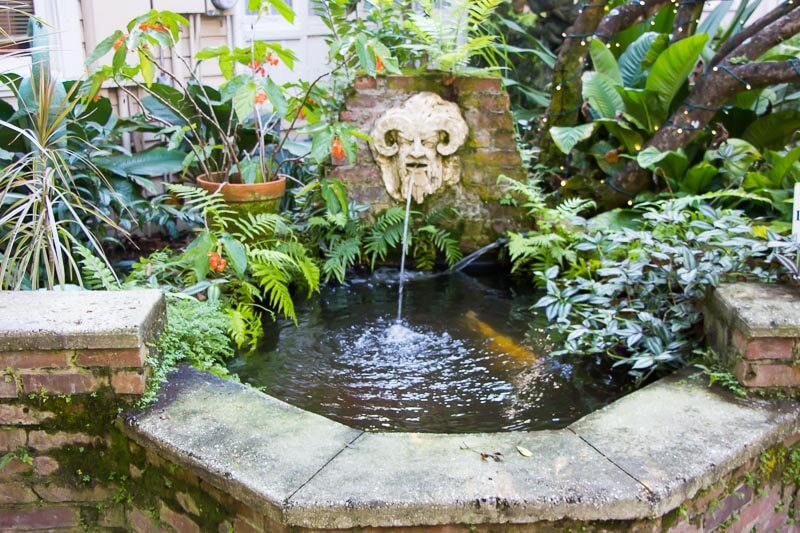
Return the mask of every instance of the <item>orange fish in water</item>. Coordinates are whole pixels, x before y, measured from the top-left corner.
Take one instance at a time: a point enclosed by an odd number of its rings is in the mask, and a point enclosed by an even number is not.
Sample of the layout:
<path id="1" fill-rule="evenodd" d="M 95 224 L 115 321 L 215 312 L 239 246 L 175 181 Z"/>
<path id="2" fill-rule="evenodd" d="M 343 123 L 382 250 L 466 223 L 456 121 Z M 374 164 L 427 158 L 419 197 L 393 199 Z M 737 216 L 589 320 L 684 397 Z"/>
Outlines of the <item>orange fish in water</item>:
<path id="1" fill-rule="evenodd" d="M 478 318 L 477 314 L 473 311 L 469 311 L 463 316 L 470 330 L 477 332 L 489 341 L 491 349 L 498 353 L 503 353 L 508 355 L 519 362 L 531 363 L 537 359 L 536 354 L 530 349 L 519 344 L 510 337 L 499 332 L 491 326 Z"/>

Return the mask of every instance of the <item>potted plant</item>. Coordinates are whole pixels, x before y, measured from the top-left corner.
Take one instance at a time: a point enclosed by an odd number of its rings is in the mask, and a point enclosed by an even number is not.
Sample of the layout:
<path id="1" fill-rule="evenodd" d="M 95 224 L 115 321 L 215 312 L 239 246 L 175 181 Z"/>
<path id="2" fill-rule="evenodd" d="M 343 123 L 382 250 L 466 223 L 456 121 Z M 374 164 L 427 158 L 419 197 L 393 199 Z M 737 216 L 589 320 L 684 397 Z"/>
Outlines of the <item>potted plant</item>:
<path id="1" fill-rule="evenodd" d="M 319 163 L 331 155 L 355 157 L 355 132 L 331 119 L 332 113 L 319 103 L 329 100 L 327 92 L 319 83 L 327 74 L 313 81 L 279 85 L 270 73 L 280 62 L 292 69 L 296 58 L 292 51 L 277 43 L 252 40 L 249 46 L 233 49 L 226 45 L 200 50 L 193 61 L 182 56 L 177 46 L 181 27 L 189 24 L 185 18 L 172 12 L 152 10 L 128 23 L 126 32 L 118 30 L 98 44 L 86 61 L 91 64 L 113 50 L 112 64 L 98 68 L 91 78 L 93 92 L 110 79 L 143 109 L 139 126 L 166 137 L 169 149 L 185 151 L 183 166 L 185 174 L 194 178 L 197 185 L 210 192 L 220 192 L 227 202 L 246 212 L 275 212 L 286 189 L 287 168 L 309 158 Z M 292 8 L 281 0 L 249 0 L 248 8 L 261 16 L 273 9 L 291 23 L 294 19 Z M 203 84 L 198 73 L 200 63 L 215 59 L 226 81 L 216 88 Z M 165 48 L 190 73 L 185 81 L 162 65 L 156 51 Z M 312 141 L 301 141 L 311 135 Z"/>

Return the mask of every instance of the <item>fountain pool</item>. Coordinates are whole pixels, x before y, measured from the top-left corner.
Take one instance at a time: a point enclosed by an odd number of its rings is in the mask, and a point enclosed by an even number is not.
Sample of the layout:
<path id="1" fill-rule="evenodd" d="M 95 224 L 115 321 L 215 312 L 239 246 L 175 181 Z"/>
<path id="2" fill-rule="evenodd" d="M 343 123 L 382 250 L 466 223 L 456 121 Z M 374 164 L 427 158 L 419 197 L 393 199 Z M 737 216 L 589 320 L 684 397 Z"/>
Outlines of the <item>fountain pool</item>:
<path id="1" fill-rule="evenodd" d="M 624 375 L 616 375 L 592 358 L 549 355 L 550 341 L 544 333 L 544 323 L 531 324 L 530 299 L 516 296 L 499 278 L 473 278 L 465 274 L 443 275 L 407 275 L 402 323 L 396 322 L 398 272 L 382 271 L 369 278 L 356 280 L 344 286 L 324 288 L 321 295 L 298 308 L 299 326 L 284 321 L 269 326 L 260 349 L 237 357 L 229 366 L 244 381 L 281 400 L 357 428 L 378 431 L 452 432 L 488 432 L 560 428 L 621 396 L 625 382 Z"/>

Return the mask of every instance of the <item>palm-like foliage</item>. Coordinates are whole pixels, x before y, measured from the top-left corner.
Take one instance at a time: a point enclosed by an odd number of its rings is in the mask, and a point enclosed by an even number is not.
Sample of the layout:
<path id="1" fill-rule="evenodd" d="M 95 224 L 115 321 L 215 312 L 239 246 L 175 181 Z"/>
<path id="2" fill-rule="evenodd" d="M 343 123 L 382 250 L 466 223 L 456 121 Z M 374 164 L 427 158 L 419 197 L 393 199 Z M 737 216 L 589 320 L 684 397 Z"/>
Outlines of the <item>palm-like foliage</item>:
<path id="1" fill-rule="evenodd" d="M 74 107 L 78 104 L 76 83 L 67 91 L 51 77 L 40 65 L 32 77 L 15 88 L 20 110 L 8 120 L 0 120 L 0 127 L 14 133 L 26 146 L 27 152 L 0 170 L 0 249 L 2 253 L 0 264 L 0 288 L 13 289 L 62 286 L 71 282 L 82 284 L 81 272 L 74 255 L 75 245 L 82 241 L 103 261 L 107 263 L 99 241 L 85 220 L 97 220 L 124 234 L 122 230 L 95 205 L 81 196 L 73 173 L 76 168 L 86 169 L 110 189 L 108 182 L 82 151 L 70 147 L 82 141 L 68 132 L 67 123 Z"/>

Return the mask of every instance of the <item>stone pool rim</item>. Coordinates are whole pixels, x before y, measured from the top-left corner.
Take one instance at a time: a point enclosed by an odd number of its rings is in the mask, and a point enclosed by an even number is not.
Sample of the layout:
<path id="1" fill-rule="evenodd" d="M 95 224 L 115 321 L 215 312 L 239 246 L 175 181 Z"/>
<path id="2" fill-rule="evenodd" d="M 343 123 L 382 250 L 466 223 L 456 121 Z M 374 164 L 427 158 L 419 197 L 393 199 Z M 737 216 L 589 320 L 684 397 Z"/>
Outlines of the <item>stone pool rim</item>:
<path id="1" fill-rule="evenodd" d="M 648 519 L 665 515 L 762 451 L 796 434 L 800 428 L 800 405 L 792 401 L 743 400 L 691 378 L 692 370 L 681 371 L 621 398 L 562 429 L 478 434 L 385 433 L 357 430 L 293 406 L 247 386 L 182 366 L 173 374 L 151 407 L 124 415 L 119 424 L 131 439 L 154 449 L 207 482 L 263 512 L 276 525 L 314 529 L 428 526 L 452 524 L 525 524 L 566 519 L 592 521 Z M 481 453 L 501 452 L 502 461 L 481 457 Z M 517 445 L 533 452 L 530 458 L 519 453 Z"/>

